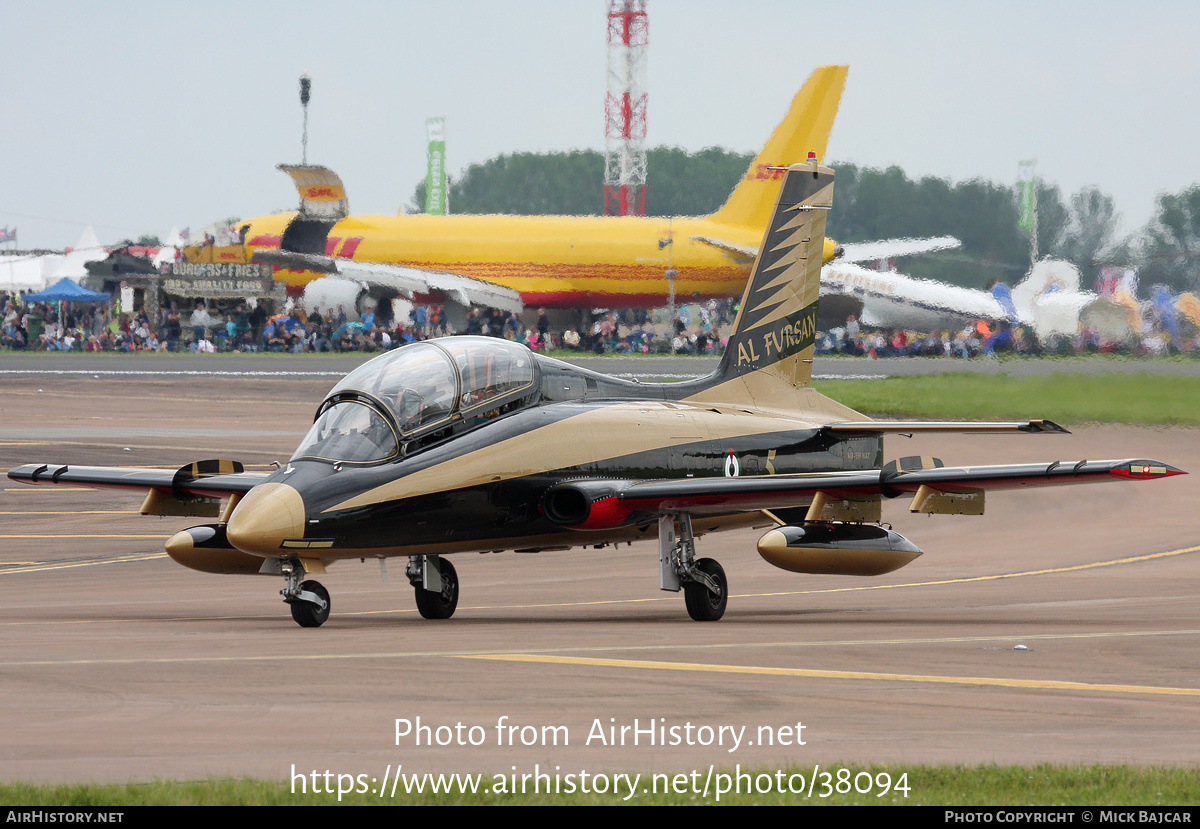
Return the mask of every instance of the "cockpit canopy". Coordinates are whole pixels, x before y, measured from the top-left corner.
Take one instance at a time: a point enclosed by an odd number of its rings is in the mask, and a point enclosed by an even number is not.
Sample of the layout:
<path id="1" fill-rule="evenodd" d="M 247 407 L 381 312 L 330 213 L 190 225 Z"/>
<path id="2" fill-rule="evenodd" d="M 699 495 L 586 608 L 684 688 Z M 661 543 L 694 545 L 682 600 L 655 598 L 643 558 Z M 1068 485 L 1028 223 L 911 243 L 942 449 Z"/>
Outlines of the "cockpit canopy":
<path id="1" fill-rule="evenodd" d="M 511 410 L 514 401 L 529 400 L 537 386 L 533 355 L 524 346 L 501 339 L 478 337 L 457 337 L 412 344 L 386 353 L 360 366 L 336 385 L 323 404 L 316 422 L 292 459 L 309 457 L 356 462 L 377 462 L 399 454 L 401 443 L 454 425 L 498 416 L 501 406 Z"/>

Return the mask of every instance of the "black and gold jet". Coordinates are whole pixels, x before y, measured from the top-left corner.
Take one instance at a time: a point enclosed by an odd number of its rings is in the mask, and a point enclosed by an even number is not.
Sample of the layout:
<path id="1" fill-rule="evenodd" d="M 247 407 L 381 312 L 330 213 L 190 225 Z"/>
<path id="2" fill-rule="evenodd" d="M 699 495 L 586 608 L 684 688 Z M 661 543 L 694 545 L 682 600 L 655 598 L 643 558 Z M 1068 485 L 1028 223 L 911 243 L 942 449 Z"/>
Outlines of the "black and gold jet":
<path id="1" fill-rule="evenodd" d="M 621 381 L 553 360 L 501 339 L 456 337 L 408 345 L 367 362 L 337 384 L 317 411 L 315 423 L 286 466 L 270 474 L 247 473 L 234 461 L 203 461 L 176 471 L 30 464 L 10 470 L 9 478 L 27 483 L 148 489 L 143 514 L 213 516 L 218 521 L 179 532 L 165 546 L 175 561 L 205 572 L 281 575 L 287 580 L 282 594 L 300 626 L 319 627 L 330 615 L 329 593 L 310 576 L 338 559 L 406 556 L 419 610 L 425 618 L 450 618 L 458 604 L 459 584 L 449 554 L 509 550 L 524 552 L 600 546 L 658 536 L 660 583 L 664 590 L 683 591 L 692 619 L 716 621 L 725 611 L 729 586 L 718 562 L 695 558 L 695 535 L 771 520 L 778 525 L 760 538 L 757 550 L 769 563 L 794 572 L 875 575 L 899 568 L 920 555 L 920 549 L 880 524 L 882 498 L 910 494 L 913 512 L 982 514 L 984 489 L 1161 478 L 1184 473 L 1159 461 L 1137 459 L 952 468 L 933 458 L 906 458 L 883 464 L 883 435 L 889 432 L 1064 432 L 1051 421 L 1003 423 L 874 422 L 812 390 L 810 382 L 826 211 L 831 207 L 834 172 L 811 161 L 788 168 L 724 355 L 714 375 L 673 385 Z"/>

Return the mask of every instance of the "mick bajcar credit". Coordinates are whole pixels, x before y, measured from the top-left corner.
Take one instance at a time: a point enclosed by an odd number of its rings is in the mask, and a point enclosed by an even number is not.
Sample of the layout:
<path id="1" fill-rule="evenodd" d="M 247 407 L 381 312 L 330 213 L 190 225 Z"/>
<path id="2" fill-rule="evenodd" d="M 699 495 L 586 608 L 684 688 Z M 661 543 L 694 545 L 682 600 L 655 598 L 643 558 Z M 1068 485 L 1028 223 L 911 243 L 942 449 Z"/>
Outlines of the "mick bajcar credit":
<path id="1" fill-rule="evenodd" d="M 519 722 L 504 714 L 488 723 L 438 722 L 419 716 L 394 719 L 394 745 L 399 748 L 443 749 L 468 752 L 473 748 L 512 748 L 517 759 L 521 748 L 580 748 L 595 752 L 596 760 L 611 769 L 614 755 L 602 750 L 617 747 L 642 749 L 680 747 L 717 749 L 729 756 L 729 762 L 669 773 L 614 772 L 536 763 L 495 773 L 435 773 L 406 769 L 402 760 L 372 772 L 291 768 L 292 794 L 365 794 L 386 798 L 428 792 L 503 795 L 548 794 L 602 794 L 628 801 L 645 794 L 689 794 L 717 800 L 734 795 L 779 793 L 817 799 L 852 793 L 909 797 L 908 773 L 872 773 L 818 765 L 785 769 L 743 768 L 736 754 L 750 746 L 800 748 L 807 744 L 808 728 L 801 720 L 784 724 L 748 726 L 652 718 L 619 721 L 614 718 L 594 718 L 587 727 Z"/>
<path id="2" fill-rule="evenodd" d="M 957 809 L 941 809 L 945 824 L 1000 824 L 1004 825 L 1061 824 L 1080 826 L 1092 824 L 1110 825 L 1115 824 L 1195 824 L 1196 808 L 1175 809 L 1159 807 L 1146 809 L 1130 808 L 1117 808 L 1113 809 L 1078 807 L 1067 808 L 1033 807 L 1020 809 L 1010 808 Z"/>

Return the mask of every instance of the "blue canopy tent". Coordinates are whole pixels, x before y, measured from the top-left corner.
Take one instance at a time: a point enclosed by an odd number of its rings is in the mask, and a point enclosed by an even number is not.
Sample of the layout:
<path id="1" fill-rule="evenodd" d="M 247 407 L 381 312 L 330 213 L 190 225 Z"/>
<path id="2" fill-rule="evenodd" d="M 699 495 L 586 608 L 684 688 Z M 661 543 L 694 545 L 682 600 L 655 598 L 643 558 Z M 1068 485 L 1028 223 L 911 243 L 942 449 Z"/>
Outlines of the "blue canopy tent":
<path id="1" fill-rule="evenodd" d="M 23 299 L 28 302 L 71 301 L 108 301 L 110 297 L 109 292 L 94 292 L 83 288 L 68 277 L 64 277 L 59 282 L 39 292 L 23 294 Z"/>
<path id="2" fill-rule="evenodd" d="M 40 292 L 23 294 L 23 300 L 27 302 L 58 302 L 58 320 L 61 331 L 62 321 L 62 307 L 61 302 L 87 302 L 108 301 L 111 295 L 107 292 L 95 292 L 85 289 L 67 277 L 63 277 L 60 281 Z"/>

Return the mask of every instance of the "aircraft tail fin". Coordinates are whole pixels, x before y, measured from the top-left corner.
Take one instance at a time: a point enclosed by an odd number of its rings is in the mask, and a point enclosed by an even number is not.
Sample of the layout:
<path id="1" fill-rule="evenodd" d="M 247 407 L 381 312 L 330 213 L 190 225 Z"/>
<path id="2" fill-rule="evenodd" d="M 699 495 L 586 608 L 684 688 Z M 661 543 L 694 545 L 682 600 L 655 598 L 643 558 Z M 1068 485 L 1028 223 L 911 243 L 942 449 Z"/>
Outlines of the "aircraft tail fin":
<path id="1" fill-rule="evenodd" d="M 335 222 L 349 214 L 349 207 L 343 184 L 339 176 L 327 167 L 313 165 L 293 165 L 281 164 L 276 167 L 290 176 L 300 196 L 300 216 L 305 219 L 331 221 Z"/>
<path id="2" fill-rule="evenodd" d="M 688 399 L 734 402 L 750 399 L 757 405 L 787 407 L 796 389 L 809 386 L 811 380 L 826 217 L 832 203 L 834 171 L 813 161 L 788 167 L 778 191 L 776 204 L 741 300 L 741 304 L 717 371 L 703 382 L 705 388 Z"/>
<path id="3" fill-rule="evenodd" d="M 723 206 L 709 218 L 713 221 L 729 225 L 760 228 L 766 225 L 774 203 L 783 166 L 814 152 L 818 158 L 825 158 L 828 139 L 838 109 L 848 70 L 847 66 L 824 66 L 816 69 L 794 98 L 787 114 L 771 135 Z"/>

